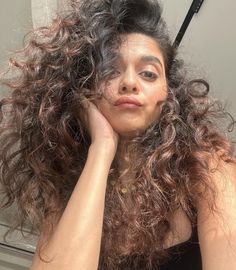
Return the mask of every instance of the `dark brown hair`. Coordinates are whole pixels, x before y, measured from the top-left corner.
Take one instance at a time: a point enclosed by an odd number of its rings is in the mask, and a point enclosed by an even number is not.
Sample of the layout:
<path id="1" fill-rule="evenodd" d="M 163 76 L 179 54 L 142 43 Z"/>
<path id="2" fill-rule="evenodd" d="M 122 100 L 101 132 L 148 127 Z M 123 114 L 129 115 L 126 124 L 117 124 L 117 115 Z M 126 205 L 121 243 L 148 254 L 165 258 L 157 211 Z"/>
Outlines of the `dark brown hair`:
<path id="1" fill-rule="evenodd" d="M 68 14 L 53 21 L 52 25 L 35 30 L 31 35 L 26 46 L 20 53 L 20 59 L 11 59 L 11 65 L 19 71 L 17 78 L 1 82 L 12 90 L 11 95 L 0 102 L 0 122 L 1 126 L 0 137 L 1 175 L 2 192 L 5 196 L 1 206 L 7 207 L 17 201 L 21 226 L 30 221 L 32 229 L 39 232 L 43 225 L 50 232 L 55 218 L 60 216 L 63 211 L 84 166 L 90 141 L 81 118 L 83 111 L 82 103 L 83 97 L 92 98 L 101 94 L 99 85 L 108 79 L 112 72 L 112 64 L 116 57 L 116 50 L 120 44 L 120 34 L 141 33 L 150 36 L 156 40 L 163 53 L 168 83 L 168 97 L 159 119 L 154 123 L 140 136 L 133 138 L 127 149 L 127 157 L 130 161 L 130 167 L 124 172 L 118 172 L 116 156 L 113 162 L 108 181 L 116 185 L 109 184 L 107 190 L 100 265 L 100 269 L 126 269 L 126 267 L 148 269 L 154 259 L 158 266 L 167 256 L 167 252 L 164 248 L 164 241 L 167 234 L 171 229 L 170 225 L 175 211 L 181 207 L 185 212 L 194 226 L 196 219 L 196 203 L 206 192 L 211 195 L 210 206 L 214 209 L 214 192 L 209 174 L 209 161 L 214 155 L 226 162 L 232 161 L 232 146 L 216 126 L 216 120 L 227 116 L 219 103 L 208 98 L 209 84 L 201 79 L 189 80 L 184 70 L 183 62 L 177 58 L 176 48 L 172 46 L 165 24 L 161 17 L 161 9 L 157 1 L 145 0 L 94 0 L 92 1 L 72 1 L 72 9 Z M 124 195 L 120 188 L 120 179 L 131 171 L 135 173 L 134 179 L 128 179 L 132 188 Z M 132 257 L 132 265 L 128 261 Z M 133 163 L 134 153 L 136 159 Z"/>

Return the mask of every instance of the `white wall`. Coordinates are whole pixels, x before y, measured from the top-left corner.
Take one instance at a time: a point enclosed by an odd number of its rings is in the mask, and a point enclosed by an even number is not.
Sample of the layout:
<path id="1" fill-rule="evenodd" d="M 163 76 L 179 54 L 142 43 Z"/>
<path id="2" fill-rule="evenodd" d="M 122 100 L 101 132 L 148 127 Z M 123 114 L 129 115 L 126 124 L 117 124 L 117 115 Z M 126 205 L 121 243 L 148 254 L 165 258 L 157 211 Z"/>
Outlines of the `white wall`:
<path id="1" fill-rule="evenodd" d="M 181 56 L 185 59 L 187 63 L 191 63 L 193 69 L 197 71 L 196 73 L 202 74 L 210 83 L 211 89 L 210 93 L 226 102 L 231 113 L 236 117 L 236 46 L 236 0 L 205 0 L 203 3 L 199 13 L 194 16 L 180 46 Z M 189 0 L 163 0 L 164 12 L 163 14 L 171 30 L 173 38 L 175 37 L 192 2 Z"/>
<path id="2" fill-rule="evenodd" d="M 4 71 L 7 64 L 7 61 L 14 51 L 22 48 L 23 44 L 23 39 L 24 35 L 28 33 L 32 29 L 31 10 L 31 0 L 1 0 L 0 5 L 0 73 Z M 0 88 L 0 99 L 6 93 L 4 89 Z"/>

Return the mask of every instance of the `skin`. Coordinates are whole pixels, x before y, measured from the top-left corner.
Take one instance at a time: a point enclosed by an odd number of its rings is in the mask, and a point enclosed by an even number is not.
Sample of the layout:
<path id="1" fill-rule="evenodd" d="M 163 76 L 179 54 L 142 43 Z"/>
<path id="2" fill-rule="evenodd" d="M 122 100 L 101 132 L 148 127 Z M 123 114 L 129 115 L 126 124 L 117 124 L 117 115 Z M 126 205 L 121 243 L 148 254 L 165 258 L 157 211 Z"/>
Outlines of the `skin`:
<path id="1" fill-rule="evenodd" d="M 167 83 L 164 65 L 163 55 L 156 41 L 150 37 L 141 34 L 134 33 L 123 36 L 123 41 L 118 52 L 118 59 L 115 64 L 115 71 L 111 79 L 103 87 L 104 96 L 99 100 L 97 100 L 96 105 L 111 125 L 114 130 L 119 134 L 121 138 L 128 138 L 137 135 L 148 127 L 152 123 L 158 120 L 160 115 L 162 106 L 167 97 Z M 129 97 L 137 99 L 141 104 L 141 106 L 129 107 L 115 106 L 114 103 L 119 97 Z"/>

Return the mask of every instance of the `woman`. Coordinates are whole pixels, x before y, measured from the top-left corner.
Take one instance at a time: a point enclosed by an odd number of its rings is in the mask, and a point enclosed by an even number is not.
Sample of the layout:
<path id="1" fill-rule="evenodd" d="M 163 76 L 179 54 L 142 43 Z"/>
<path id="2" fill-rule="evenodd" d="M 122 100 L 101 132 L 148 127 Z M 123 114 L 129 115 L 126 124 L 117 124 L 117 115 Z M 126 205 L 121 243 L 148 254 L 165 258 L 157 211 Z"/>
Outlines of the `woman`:
<path id="1" fill-rule="evenodd" d="M 33 229 L 41 232 L 31 270 L 100 269 L 178 269 L 230 270 L 236 268 L 236 212 L 236 172 L 231 143 L 221 134 L 214 123 L 215 117 L 224 115 L 219 105 L 208 97 L 208 83 L 202 80 L 189 80 L 183 70 L 181 61 L 177 59 L 176 50 L 171 44 L 158 2 L 153 0 L 95 0 L 72 2 L 72 11 L 63 18 L 59 18 L 49 27 L 42 28 L 34 33 L 23 52 L 25 60 L 11 61 L 21 72 L 21 76 L 13 81 L 4 83 L 14 90 L 11 97 L 1 100 L 1 130 L 2 183 L 6 197 L 5 206 L 17 201 L 21 215 L 21 224 L 30 221 Z"/>

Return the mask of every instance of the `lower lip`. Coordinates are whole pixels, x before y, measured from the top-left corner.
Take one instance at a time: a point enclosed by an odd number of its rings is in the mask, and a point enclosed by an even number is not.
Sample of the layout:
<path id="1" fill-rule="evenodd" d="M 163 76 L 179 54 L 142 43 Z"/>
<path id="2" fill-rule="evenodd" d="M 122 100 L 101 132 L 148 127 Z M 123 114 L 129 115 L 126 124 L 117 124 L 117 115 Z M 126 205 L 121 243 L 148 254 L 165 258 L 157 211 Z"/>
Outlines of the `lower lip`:
<path id="1" fill-rule="evenodd" d="M 141 106 L 131 103 L 122 103 L 118 105 L 117 106 L 117 107 L 122 108 L 130 108 L 130 109 L 134 108 L 138 108 Z"/>

